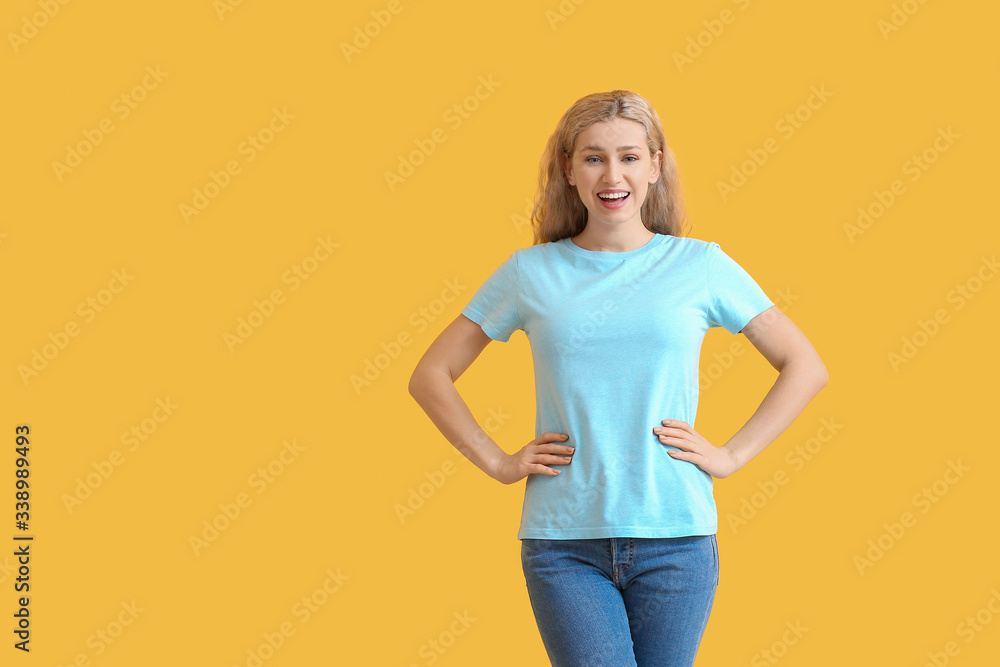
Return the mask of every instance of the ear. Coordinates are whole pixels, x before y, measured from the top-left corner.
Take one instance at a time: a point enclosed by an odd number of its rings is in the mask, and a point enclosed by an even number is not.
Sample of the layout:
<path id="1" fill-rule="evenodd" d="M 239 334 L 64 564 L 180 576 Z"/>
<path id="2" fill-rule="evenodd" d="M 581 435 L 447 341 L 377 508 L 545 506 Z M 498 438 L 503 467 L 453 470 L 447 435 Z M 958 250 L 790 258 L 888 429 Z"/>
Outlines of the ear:
<path id="1" fill-rule="evenodd" d="M 564 151 L 561 156 L 561 162 L 564 173 L 570 185 L 575 185 L 575 180 L 572 174 L 571 162 L 568 156 Z"/>
<path id="2" fill-rule="evenodd" d="M 651 184 L 656 183 L 659 177 L 663 154 L 662 150 L 658 150 L 651 161 L 649 183 Z"/>

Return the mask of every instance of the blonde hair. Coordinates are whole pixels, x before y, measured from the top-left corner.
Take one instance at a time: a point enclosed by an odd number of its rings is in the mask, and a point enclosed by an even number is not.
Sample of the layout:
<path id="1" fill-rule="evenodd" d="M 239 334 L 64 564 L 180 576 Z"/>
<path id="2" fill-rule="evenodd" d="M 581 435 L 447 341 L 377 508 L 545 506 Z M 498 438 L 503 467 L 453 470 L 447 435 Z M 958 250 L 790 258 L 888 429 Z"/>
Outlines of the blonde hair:
<path id="1" fill-rule="evenodd" d="M 641 208 L 641 219 L 648 230 L 680 237 L 686 217 L 675 157 L 667 144 L 661 122 L 654 108 L 642 96 L 627 90 L 616 89 L 608 92 L 590 94 L 579 99 L 565 112 L 547 143 L 539 166 L 538 185 L 531 217 L 534 234 L 533 245 L 578 235 L 586 227 L 587 211 L 574 186 L 570 185 L 563 170 L 562 155 L 572 158 L 578 135 L 593 123 L 623 118 L 639 122 L 645 129 L 650 156 L 662 151 L 660 175 L 656 182 L 650 185 Z"/>

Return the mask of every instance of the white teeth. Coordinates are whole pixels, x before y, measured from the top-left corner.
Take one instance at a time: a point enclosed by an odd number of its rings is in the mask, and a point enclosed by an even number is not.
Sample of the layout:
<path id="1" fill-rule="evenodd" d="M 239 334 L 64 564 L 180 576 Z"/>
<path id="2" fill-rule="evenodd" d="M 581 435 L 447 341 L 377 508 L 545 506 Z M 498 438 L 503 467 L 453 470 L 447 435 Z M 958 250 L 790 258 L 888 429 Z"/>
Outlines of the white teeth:
<path id="1" fill-rule="evenodd" d="M 603 195 L 599 194 L 598 197 L 604 199 L 617 199 L 624 198 L 629 193 L 624 192 L 620 193 L 616 193 L 608 194 Z"/>

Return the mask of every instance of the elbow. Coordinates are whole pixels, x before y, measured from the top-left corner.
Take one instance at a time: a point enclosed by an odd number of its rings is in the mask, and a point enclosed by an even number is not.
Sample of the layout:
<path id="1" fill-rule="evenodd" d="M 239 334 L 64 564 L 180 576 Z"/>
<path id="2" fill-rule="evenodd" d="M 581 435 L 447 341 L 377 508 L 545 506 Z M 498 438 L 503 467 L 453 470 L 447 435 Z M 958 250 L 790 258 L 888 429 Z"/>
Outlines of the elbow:
<path id="1" fill-rule="evenodd" d="M 829 375 L 825 365 L 824 365 L 821 360 L 818 364 L 818 368 L 816 372 L 818 387 L 820 389 L 824 388 L 828 384 L 829 380 Z"/>
<path id="2" fill-rule="evenodd" d="M 827 385 L 829 381 L 829 374 L 825 365 L 818 355 L 816 354 L 811 365 L 811 375 L 815 384 L 817 393 Z"/>
<path id="3" fill-rule="evenodd" d="M 787 360 L 785 364 L 778 366 L 779 374 L 787 369 L 814 387 L 814 396 L 829 383 L 829 374 L 825 365 L 817 354 L 804 355 Z"/>
<path id="4" fill-rule="evenodd" d="M 421 369 L 418 364 L 418 366 L 411 375 L 408 384 L 408 392 L 411 397 L 419 403 L 422 389 L 423 387 L 423 379 Z"/>
<path id="5" fill-rule="evenodd" d="M 411 375 L 408 384 L 408 392 L 413 399 L 422 404 L 423 399 L 428 395 L 428 391 L 432 391 L 432 387 L 438 380 L 438 373 L 436 368 L 419 363 Z"/>

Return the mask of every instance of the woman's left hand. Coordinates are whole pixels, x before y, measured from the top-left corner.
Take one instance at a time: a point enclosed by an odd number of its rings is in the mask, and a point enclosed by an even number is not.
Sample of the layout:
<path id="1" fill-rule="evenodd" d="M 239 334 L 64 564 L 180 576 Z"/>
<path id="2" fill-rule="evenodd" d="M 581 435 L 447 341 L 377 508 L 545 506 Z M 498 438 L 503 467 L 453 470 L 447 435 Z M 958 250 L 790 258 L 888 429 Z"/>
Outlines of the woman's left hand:
<path id="1" fill-rule="evenodd" d="M 740 467 L 729 451 L 724 447 L 717 447 L 709 442 L 688 423 L 680 420 L 669 419 L 662 422 L 663 426 L 652 429 L 662 443 L 679 448 L 679 450 L 668 450 L 668 454 L 675 459 L 686 461 L 694 464 L 714 478 L 724 478 L 737 471 Z"/>

